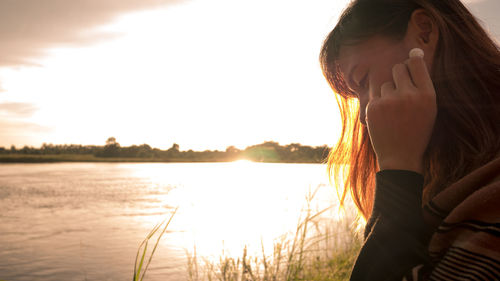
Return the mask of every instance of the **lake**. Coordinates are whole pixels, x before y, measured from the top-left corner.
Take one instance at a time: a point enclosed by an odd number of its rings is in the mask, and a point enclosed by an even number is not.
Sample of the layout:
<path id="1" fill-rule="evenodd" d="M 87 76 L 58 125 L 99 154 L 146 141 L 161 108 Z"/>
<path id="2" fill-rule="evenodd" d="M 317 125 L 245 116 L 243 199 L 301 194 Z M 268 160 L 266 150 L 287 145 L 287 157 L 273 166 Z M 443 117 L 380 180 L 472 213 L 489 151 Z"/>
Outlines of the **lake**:
<path id="1" fill-rule="evenodd" d="M 132 280 L 135 258 L 139 245 L 155 225 L 171 215 L 174 210 L 178 209 L 160 242 L 145 280 L 186 280 L 186 253 L 192 253 L 196 247 L 196 256 L 217 260 L 222 251 L 227 255 L 240 256 L 245 245 L 257 253 L 262 245 L 271 249 L 274 239 L 294 230 L 306 204 L 306 195 L 316 190 L 312 206 L 318 210 L 336 203 L 336 193 L 329 184 L 325 164 L 276 164 L 239 161 L 230 163 L 67 163 L 45 164 L 0 164 L 0 280 L 16 281 L 27 280 Z M 336 207 L 324 215 L 336 216 Z"/>

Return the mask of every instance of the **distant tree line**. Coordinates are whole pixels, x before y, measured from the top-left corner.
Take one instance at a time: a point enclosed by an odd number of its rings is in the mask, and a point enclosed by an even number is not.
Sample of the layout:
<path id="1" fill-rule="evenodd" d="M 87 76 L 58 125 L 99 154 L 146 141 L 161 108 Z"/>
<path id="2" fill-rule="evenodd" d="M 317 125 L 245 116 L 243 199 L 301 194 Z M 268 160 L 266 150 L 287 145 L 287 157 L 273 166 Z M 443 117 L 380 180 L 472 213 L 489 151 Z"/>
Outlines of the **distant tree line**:
<path id="1" fill-rule="evenodd" d="M 283 146 L 276 142 L 269 141 L 257 145 L 249 146 L 242 150 L 232 146 L 227 147 L 225 151 L 212 150 L 198 151 L 189 150 L 185 151 L 181 151 L 179 145 L 175 143 L 169 149 L 163 150 L 156 148 L 152 148 L 149 144 L 134 145 L 126 147 L 122 147 L 113 136 L 107 139 L 105 146 L 66 144 L 60 145 L 48 144 L 44 143 L 40 148 L 25 146 L 19 149 L 12 145 L 9 150 L 0 146 L 0 154 L 5 155 L 11 154 L 22 155 L 92 155 L 98 158 L 131 158 L 150 159 L 155 161 L 176 162 L 218 162 L 233 161 L 241 159 L 245 159 L 257 162 L 312 163 L 320 163 L 325 162 L 329 152 L 329 148 L 326 145 L 313 147 L 294 143 Z"/>

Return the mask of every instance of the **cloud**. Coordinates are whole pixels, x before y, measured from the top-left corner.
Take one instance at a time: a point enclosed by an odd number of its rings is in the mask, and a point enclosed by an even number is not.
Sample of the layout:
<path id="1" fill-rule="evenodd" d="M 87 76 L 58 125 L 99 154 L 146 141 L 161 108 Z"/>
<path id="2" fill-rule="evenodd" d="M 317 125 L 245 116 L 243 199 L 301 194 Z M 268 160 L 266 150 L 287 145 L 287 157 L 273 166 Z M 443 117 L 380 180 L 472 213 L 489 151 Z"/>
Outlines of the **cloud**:
<path id="1" fill-rule="evenodd" d="M 37 107 L 30 103 L 12 102 L 8 102 L 4 103 L 0 103 L 0 115 L 2 115 L 10 117 L 28 117 L 32 116 L 34 112 L 38 109 Z"/>
<path id="2" fill-rule="evenodd" d="M 108 23 L 118 16 L 128 12 L 157 8 L 166 5 L 177 3 L 184 0 L 1 0 L 0 5 L 0 66 L 10 66 L 29 65 L 33 64 L 33 59 L 42 56 L 47 48 L 62 45 L 76 45 L 87 44 L 114 35 L 91 33 L 89 31 L 98 26 Z"/>
<path id="3" fill-rule="evenodd" d="M 17 136 L 28 135 L 32 133 L 42 133 L 54 131 L 52 130 L 54 129 L 34 123 L 22 121 L 14 121 L 0 120 L 0 137 L 8 136 L 10 139 L 13 136 Z"/>
<path id="4" fill-rule="evenodd" d="M 20 121 L 14 121 L 0 120 L 0 146 L 7 147 L 14 144 L 39 145 L 39 139 L 45 135 L 49 133 L 53 132 L 53 129 L 48 127 L 33 123 Z"/>

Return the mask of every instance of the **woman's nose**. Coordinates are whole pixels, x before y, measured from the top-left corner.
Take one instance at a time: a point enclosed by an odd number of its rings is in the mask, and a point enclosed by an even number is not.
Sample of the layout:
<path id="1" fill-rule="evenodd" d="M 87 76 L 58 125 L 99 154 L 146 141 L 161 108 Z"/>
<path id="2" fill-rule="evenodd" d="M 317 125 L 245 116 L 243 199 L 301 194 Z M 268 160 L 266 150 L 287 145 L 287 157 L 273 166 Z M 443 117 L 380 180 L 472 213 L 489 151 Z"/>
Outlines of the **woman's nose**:
<path id="1" fill-rule="evenodd" d="M 360 99 L 359 117 L 359 121 L 364 125 L 366 125 L 366 107 L 368 102 Z"/>
<path id="2" fill-rule="evenodd" d="M 366 107 L 370 100 L 372 100 L 373 96 L 369 88 L 364 91 L 360 92 L 360 93 L 358 96 L 360 108 L 359 109 L 359 121 L 364 125 L 366 125 Z"/>
<path id="3" fill-rule="evenodd" d="M 364 111 L 365 110 L 361 110 L 359 116 L 359 122 L 362 124 L 366 126 L 367 125 L 366 122 L 366 117 Z"/>
<path id="4" fill-rule="evenodd" d="M 368 103 L 372 100 L 377 97 L 380 97 L 380 90 L 378 90 L 378 92 L 376 87 L 372 87 L 373 83 L 370 83 L 370 87 L 365 90 L 361 91 L 358 95 L 359 102 L 360 106 L 359 115 L 359 121 L 364 125 L 366 125 L 366 107 Z"/>

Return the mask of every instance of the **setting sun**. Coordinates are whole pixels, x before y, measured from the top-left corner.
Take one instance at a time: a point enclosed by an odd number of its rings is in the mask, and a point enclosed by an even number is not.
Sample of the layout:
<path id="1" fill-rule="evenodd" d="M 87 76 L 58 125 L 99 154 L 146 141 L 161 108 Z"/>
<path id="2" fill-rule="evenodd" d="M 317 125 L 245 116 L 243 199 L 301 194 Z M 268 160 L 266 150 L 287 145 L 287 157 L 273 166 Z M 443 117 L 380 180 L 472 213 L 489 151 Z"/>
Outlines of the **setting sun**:
<path id="1" fill-rule="evenodd" d="M 235 161 L 234 161 L 231 163 L 238 165 L 247 165 L 255 162 L 253 162 L 253 161 L 245 159 L 240 159 Z"/>

